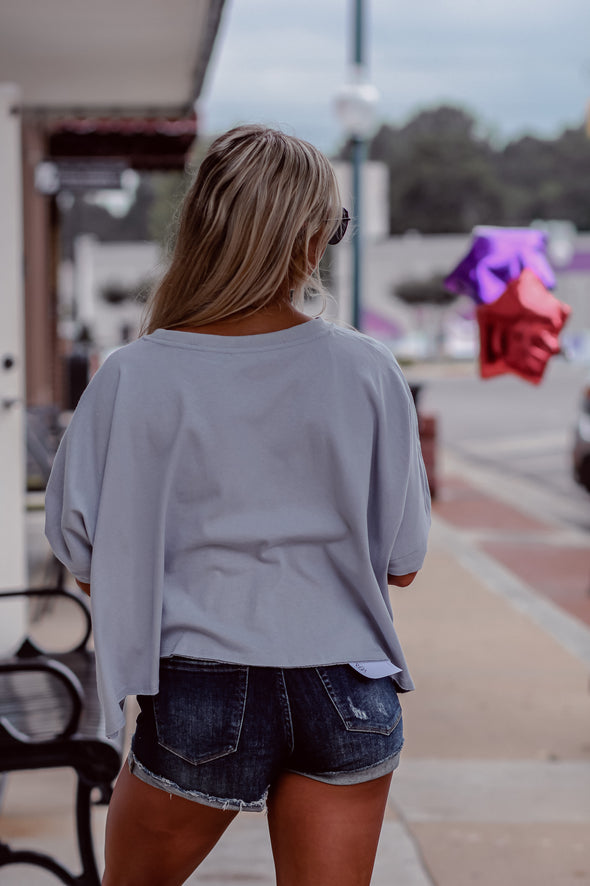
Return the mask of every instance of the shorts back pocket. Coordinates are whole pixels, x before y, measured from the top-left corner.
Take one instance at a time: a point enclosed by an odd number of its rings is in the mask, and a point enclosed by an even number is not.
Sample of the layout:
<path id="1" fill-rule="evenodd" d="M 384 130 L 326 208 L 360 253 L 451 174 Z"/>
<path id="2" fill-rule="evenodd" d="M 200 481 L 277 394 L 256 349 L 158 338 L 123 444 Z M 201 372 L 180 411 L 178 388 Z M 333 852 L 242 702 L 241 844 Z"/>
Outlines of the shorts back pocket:
<path id="1" fill-rule="evenodd" d="M 390 677 L 371 679 L 363 676 L 347 665 L 315 668 L 331 700 L 347 730 L 351 731 L 377 733 L 384 735 L 390 735 L 399 723 L 402 715 L 401 707 L 394 684 Z"/>
<path id="2" fill-rule="evenodd" d="M 248 683 L 248 666 L 198 660 L 168 658 L 161 661 L 159 694 L 154 698 L 154 712 L 158 741 L 161 746 L 190 763 L 198 764 L 217 759 L 237 750 L 245 711 Z"/>

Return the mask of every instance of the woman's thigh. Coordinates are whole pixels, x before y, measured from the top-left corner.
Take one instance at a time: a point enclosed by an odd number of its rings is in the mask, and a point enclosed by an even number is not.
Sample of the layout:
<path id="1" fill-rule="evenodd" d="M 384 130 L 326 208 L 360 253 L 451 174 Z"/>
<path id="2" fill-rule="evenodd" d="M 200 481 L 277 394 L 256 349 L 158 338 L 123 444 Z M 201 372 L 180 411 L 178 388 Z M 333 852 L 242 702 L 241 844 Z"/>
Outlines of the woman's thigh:
<path id="1" fill-rule="evenodd" d="M 397 765 L 403 741 L 403 725 L 400 705 L 395 686 L 389 678 L 370 680 L 345 664 L 286 672 L 286 679 L 293 726 L 293 750 L 287 764 L 288 769 L 274 783 L 268 796 L 269 826 L 279 886 L 369 886 L 393 772 Z"/>
<path id="2" fill-rule="evenodd" d="M 104 886 L 180 886 L 209 853 L 237 813 L 206 806 L 165 792 L 148 784 L 133 776 L 126 763 L 118 778 L 109 807 L 106 834 Z"/>
<path id="3" fill-rule="evenodd" d="M 272 788 L 268 802 L 270 835 L 277 876 L 277 886 L 369 886 L 379 840 L 392 774 L 358 784 L 347 785 L 329 784 L 292 773 L 285 773 Z"/>

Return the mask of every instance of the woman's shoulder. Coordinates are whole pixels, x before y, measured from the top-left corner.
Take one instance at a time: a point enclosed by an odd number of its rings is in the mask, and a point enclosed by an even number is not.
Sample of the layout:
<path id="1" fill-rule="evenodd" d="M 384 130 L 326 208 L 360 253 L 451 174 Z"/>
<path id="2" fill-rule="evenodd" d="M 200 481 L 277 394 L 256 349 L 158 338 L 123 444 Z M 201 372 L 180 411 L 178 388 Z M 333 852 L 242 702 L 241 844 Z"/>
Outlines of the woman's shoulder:
<path id="1" fill-rule="evenodd" d="M 387 345 L 351 327 L 332 324 L 333 357 L 343 371 L 338 373 L 341 378 L 346 379 L 348 384 L 355 388 L 359 385 L 365 390 L 379 391 L 381 396 L 389 402 L 393 399 L 406 404 L 413 400 L 407 380 L 392 351 Z"/>
<path id="2" fill-rule="evenodd" d="M 151 363 L 150 355 L 145 345 L 145 336 L 129 343 L 113 349 L 106 354 L 94 378 L 100 379 L 104 382 L 117 379 L 128 369 L 138 367 L 144 372 Z"/>
<path id="3" fill-rule="evenodd" d="M 137 375 L 136 366 L 140 363 L 140 374 L 144 374 L 141 367 L 145 366 L 144 355 L 144 350 L 141 346 L 141 339 L 110 351 L 104 358 L 98 369 L 93 375 L 82 397 L 81 403 L 85 404 L 96 399 L 102 400 L 112 398 L 118 395 L 122 380 L 126 377 Z"/>
<path id="4" fill-rule="evenodd" d="M 381 368 L 385 371 L 393 371 L 397 374 L 401 374 L 401 369 L 391 349 L 385 344 L 361 332 L 355 328 L 334 323 L 329 323 L 335 347 L 344 355 L 349 355 L 350 359 L 365 363 L 376 368 Z"/>

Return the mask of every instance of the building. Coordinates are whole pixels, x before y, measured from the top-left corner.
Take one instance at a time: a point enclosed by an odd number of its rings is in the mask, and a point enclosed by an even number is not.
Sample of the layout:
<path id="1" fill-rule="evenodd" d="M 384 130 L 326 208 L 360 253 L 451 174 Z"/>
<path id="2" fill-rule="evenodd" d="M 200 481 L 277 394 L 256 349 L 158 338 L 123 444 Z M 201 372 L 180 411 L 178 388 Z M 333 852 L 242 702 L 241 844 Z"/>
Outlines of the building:
<path id="1" fill-rule="evenodd" d="M 56 328 L 55 296 L 57 267 L 55 194 L 63 187 L 75 188 L 91 180 L 116 182 L 125 168 L 152 169 L 181 167 L 198 130 L 195 102 L 199 98 L 223 12 L 224 0 L 134 0 L 76 4 L 62 0 L 50 3 L 22 0 L 2 6 L 0 23 L 0 588 L 21 587 L 26 583 L 24 517 L 24 467 L 25 403 L 41 406 L 56 400 L 60 366 Z"/>

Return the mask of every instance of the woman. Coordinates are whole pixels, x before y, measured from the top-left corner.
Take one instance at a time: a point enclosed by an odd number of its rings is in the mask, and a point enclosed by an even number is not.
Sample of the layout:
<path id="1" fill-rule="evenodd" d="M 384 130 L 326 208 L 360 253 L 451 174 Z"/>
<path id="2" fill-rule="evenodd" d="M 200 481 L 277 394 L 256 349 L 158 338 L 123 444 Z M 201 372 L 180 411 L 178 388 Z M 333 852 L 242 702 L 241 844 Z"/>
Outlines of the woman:
<path id="1" fill-rule="evenodd" d="M 185 201 L 173 260 L 150 305 L 145 335 L 112 355 L 92 380 L 61 444 L 47 492 L 47 535 L 55 552 L 91 597 L 100 694 L 109 735 L 124 727 L 123 700 L 137 694 L 141 708 L 129 758 L 116 784 L 108 815 L 104 886 L 171 886 L 185 882 L 240 810 L 267 810 L 278 886 L 361 886 L 369 884 L 391 778 L 403 740 L 398 692 L 414 688 L 392 623 L 387 583 L 407 587 L 423 563 L 429 522 L 429 499 L 411 395 L 391 352 L 373 340 L 302 313 L 305 288 L 322 289 L 315 270 L 327 245 L 343 238 L 347 221 L 332 168 L 322 153 L 303 141 L 260 126 L 240 126 L 213 143 Z"/>

